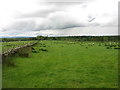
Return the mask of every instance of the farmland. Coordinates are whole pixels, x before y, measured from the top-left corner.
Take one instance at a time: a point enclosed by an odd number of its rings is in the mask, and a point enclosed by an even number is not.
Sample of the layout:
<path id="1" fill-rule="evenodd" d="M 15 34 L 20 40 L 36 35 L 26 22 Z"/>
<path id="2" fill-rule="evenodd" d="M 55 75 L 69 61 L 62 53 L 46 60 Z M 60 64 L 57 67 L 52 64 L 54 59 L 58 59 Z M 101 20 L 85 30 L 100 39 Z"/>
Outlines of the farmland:
<path id="1" fill-rule="evenodd" d="M 3 64 L 3 88 L 117 88 L 118 86 L 118 47 L 118 43 L 114 42 L 109 42 L 105 43 L 101 42 L 95 42 L 89 41 L 91 42 L 85 41 L 87 42 L 73 41 L 69 41 L 49 40 L 40 40 L 38 44 L 32 47 L 29 51 L 29 56 L 27 57 L 21 57 L 18 55 L 16 55 L 10 58 L 13 63 L 14 61 L 15 66 L 8 66 L 7 64 Z M 9 48 L 3 47 L 3 51 Z M 7 41 L 6 44 L 7 46 Z"/>

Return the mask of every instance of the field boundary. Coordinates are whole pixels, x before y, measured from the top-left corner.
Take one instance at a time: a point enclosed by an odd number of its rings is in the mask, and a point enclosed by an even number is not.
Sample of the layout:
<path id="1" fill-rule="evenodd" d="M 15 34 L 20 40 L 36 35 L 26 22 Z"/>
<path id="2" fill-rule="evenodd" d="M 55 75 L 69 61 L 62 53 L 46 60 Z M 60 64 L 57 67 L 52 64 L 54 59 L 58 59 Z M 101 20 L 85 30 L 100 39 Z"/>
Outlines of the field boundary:
<path id="1" fill-rule="evenodd" d="M 15 48 L 7 51 L 3 53 L 0 54 L 1 57 L 2 55 L 2 59 L 4 57 L 10 56 L 8 55 L 12 55 L 16 53 L 17 53 L 18 50 L 28 47 L 30 47 L 38 43 L 39 42 L 35 42 L 35 43 L 25 45 L 18 47 Z"/>

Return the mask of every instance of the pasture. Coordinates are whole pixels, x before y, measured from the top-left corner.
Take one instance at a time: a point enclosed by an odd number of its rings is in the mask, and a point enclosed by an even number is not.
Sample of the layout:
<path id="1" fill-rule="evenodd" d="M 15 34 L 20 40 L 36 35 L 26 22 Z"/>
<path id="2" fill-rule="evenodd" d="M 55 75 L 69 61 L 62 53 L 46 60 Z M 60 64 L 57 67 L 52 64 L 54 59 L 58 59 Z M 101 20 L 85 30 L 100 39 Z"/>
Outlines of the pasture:
<path id="1" fill-rule="evenodd" d="M 114 48 L 118 48 L 118 44 L 117 43 L 113 42 L 111 43 L 89 42 L 69 41 L 48 40 L 40 41 L 37 45 L 33 46 L 29 52 L 29 57 L 21 57 L 17 55 L 13 57 L 11 57 L 11 61 L 15 63 L 15 66 L 9 66 L 5 64 L 3 64 L 3 88 L 117 88 L 118 86 L 118 49 Z M 116 47 L 112 44 L 117 44 Z M 3 50 L 5 50 L 6 47 L 3 47 Z M 111 48 L 106 48 L 109 47 Z"/>

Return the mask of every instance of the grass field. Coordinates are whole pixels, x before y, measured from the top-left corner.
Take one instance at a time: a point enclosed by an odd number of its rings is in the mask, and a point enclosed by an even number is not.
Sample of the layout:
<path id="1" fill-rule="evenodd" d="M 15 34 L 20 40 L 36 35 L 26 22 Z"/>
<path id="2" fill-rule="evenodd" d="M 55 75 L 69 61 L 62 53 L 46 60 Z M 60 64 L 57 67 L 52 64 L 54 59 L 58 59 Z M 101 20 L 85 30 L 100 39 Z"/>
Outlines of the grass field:
<path id="1" fill-rule="evenodd" d="M 33 47 L 29 57 L 22 57 L 16 56 L 12 57 L 12 60 L 15 64 L 15 66 L 7 66 L 5 63 L 3 66 L 3 88 L 117 88 L 118 86 L 118 50 L 116 49 L 108 49 L 106 48 L 104 43 L 98 44 L 100 43 L 94 42 L 86 42 L 80 43 L 82 42 L 62 41 L 40 41 L 37 45 Z"/>

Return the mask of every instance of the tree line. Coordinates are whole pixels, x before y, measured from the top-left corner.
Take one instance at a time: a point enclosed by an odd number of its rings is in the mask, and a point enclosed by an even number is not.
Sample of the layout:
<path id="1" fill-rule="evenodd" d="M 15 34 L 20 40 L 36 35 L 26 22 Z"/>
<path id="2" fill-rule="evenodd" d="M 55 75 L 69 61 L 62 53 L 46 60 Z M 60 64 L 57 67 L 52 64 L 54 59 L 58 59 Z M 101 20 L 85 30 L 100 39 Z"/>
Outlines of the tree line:
<path id="1" fill-rule="evenodd" d="M 68 36 L 54 37 L 42 36 L 38 36 L 36 37 L 22 38 L 2 38 L 0 41 L 2 42 L 15 41 L 25 41 L 38 40 L 67 40 L 80 41 L 98 41 L 102 42 L 113 41 L 119 41 L 120 40 L 120 36 Z"/>

